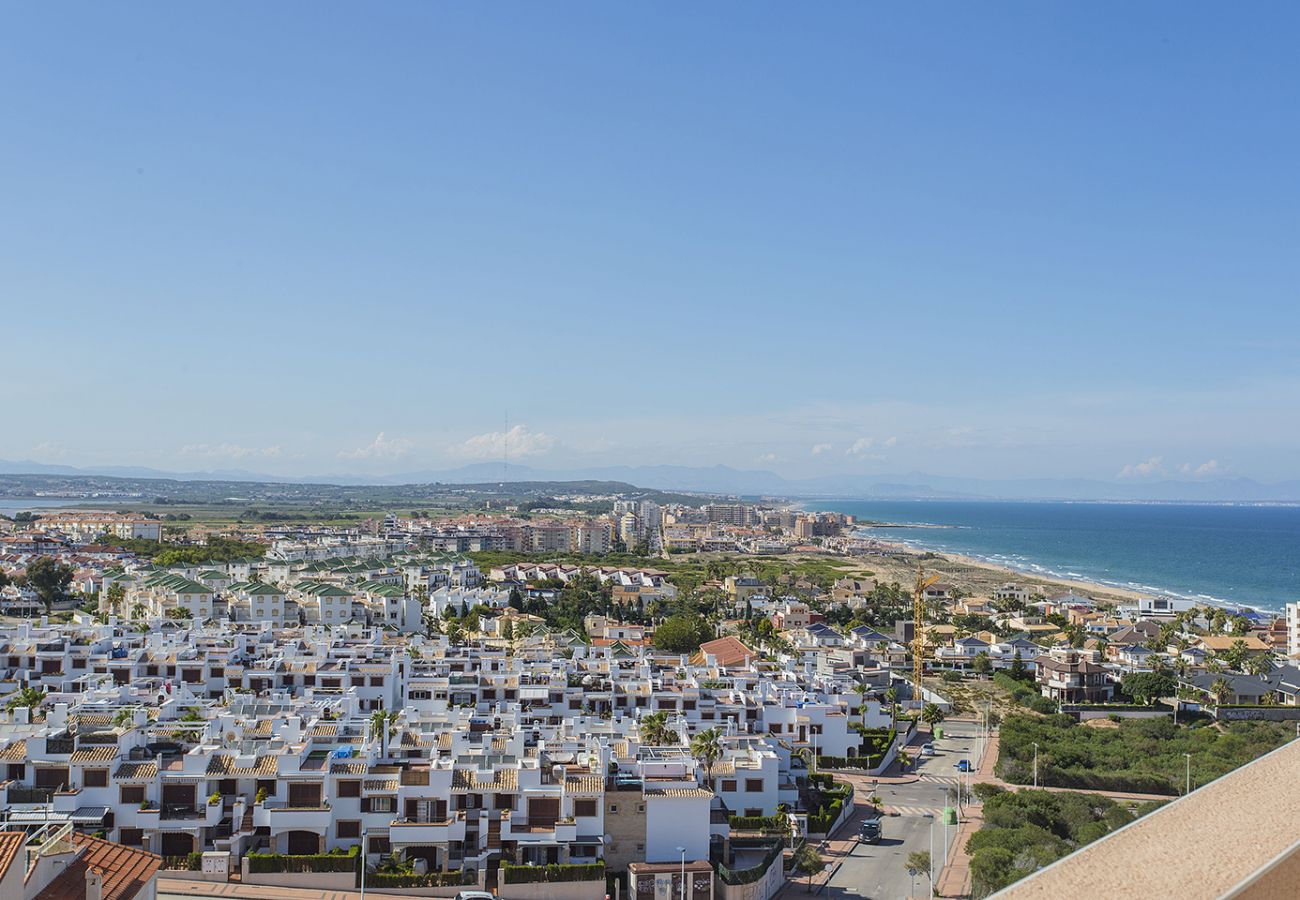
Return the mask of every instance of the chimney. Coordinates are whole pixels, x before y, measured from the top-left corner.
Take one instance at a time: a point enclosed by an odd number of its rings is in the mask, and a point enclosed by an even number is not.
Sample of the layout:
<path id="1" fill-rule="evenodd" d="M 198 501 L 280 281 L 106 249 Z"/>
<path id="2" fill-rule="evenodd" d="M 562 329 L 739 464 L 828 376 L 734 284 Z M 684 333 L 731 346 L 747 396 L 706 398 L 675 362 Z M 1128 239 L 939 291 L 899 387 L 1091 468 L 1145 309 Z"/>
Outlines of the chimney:
<path id="1" fill-rule="evenodd" d="M 94 867 L 87 867 L 85 875 L 86 888 L 85 895 L 86 900 L 103 900 L 103 875 L 102 870 Z"/>

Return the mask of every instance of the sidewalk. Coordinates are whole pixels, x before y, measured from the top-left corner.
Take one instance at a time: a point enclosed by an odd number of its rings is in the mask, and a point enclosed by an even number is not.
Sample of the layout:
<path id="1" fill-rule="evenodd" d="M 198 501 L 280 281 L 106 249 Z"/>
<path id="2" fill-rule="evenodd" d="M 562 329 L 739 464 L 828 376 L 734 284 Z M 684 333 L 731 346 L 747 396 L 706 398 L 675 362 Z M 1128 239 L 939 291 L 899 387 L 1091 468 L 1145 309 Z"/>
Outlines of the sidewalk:
<path id="1" fill-rule="evenodd" d="M 259 885 L 245 885 L 237 883 L 218 883 L 160 876 L 157 883 L 158 895 L 170 894 L 197 897 L 224 898 L 237 898 L 241 900 L 361 900 L 360 891 L 304 889 Z M 415 895 L 385 893 L 381 895 L 372 893 L 371 897 L 383 896 L 387 900 L 429 900 Z"/>

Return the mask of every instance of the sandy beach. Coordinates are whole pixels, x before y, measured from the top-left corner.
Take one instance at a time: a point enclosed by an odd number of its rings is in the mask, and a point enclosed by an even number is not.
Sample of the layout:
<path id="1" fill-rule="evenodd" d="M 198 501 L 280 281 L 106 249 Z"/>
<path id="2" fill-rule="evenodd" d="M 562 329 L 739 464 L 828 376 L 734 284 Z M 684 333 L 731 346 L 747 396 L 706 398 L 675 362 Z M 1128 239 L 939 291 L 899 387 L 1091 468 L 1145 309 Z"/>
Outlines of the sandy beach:
<path id="1" fill-rule="evenodd" d="M 1086 595 L 1100 601 L 1116 604 L 1133 604 L 1144 595 L 1135 591 L 1095 582 L 1029 574 L 961 554 L 921 550 L 901 543 L 873 538 L 873 542 L 882 553 L 859 557 L 861 566 L 872 571 L 877 581 L 907 585 L 914 579 L 916 568 L 919 563 L 931 574 L 937 574 L 963 591 L 980 596 L 991 596 L 993 591 L 1007 582 L 1039 587 L 1045 596 L 1068 591 Z"/>

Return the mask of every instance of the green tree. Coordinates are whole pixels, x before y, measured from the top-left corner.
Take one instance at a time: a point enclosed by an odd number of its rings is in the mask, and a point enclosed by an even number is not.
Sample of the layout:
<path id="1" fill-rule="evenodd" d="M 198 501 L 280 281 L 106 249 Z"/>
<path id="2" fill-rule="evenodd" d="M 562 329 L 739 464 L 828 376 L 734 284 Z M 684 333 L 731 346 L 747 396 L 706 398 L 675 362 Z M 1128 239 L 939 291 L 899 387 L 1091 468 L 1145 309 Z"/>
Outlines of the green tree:
<path id="1" fill-rule="evenodd" d="M 45 697 L 45 693 L 33 687 L 26 687 L 8 697 L 5 703 L 5 709 L 10 711 L 22 707 L 33 709 L 38 709 Z"/>
<path id="2" fill-rule="evenodd" d="M 1258 676 L 1266 674 L 1273 670 L 1273 663 L 1266 655 L 1260 654 L 1249 656 L 1243 665 L 1243 670 L 1249 674 Z"/>
<path id="3" fill-rule="evenodd" d="M 885 691 L 885 696 L 890 708 L 890 729 L 895 728 L 898 705 L 898 689 L 892 686 Z"/>
<path id="4" fill-rule="evenodd" d="M 701 616 L 674 615 L 665 620 L 655 631 L 653 641 L 656 648 L 667 652 L 685 654 L 698 650 L 700 644 L 711 637 L 709 625 Z"/>
<path id="5" fill-rule="evenodd" d="M 703 768 L 706 783 L 711 791 L 713 784 L 712 773 L 714 767 L 722 755 L 721 734 L 717 728 L 710 728 L 695 735 L 690 742 L 690 751 Z"/>
<path id="6" fill-rule="evenodd" d="M 72 566 L 59 563 L 52 557 L 42 556 L 27 565 L 26 570 L 27 581 L 49 613 L 54 603 L 65 598 L 75 570 Z"/>
<path id="7" fill-rule="evenodd" d="M 929 876 L 931 859 L 929 851 L 915 851 L 909 853 L 906 859 L 905 866 L 910 871 Z"/>
<path id="8" fill-rule="evenodd" d="M 1209 691 L 1214 701 L 1218 705 L 1225 705 L 1231 695 L 1231 686 L 1227 679 L 1220 677 L 1215 680 L 1211 685 Z"/>
<path id="9" fill-rule="evenodd" d="M 985 651 L 980 651 L 975 657 L 973 663 L 973 669 L 975 673 L 981 676 L 987 676 L 992 670 L 992 666 L 989 654 Z"/>
<path id="10" fill-rule="evenodd" d="M 1010 676 L 1018 680 L 1026 680 L 1027 667 L 1018 648 L 1014 655 L 1012 663 L 1009 669 Z"/>
<path id="11" fill-rule="evenodd" d="M 661 746 L 677 743 L 677 733 L 667 726 L 667 714 L 663 712 L 656 712 L 645 715 L 640 719 L 639 728 L 641 743 L 647 746 Z"/>
<path id="12" fill-rule="evenodd" d="M 921 712 L 922 719 L 933 731 L 934 727 L 941 723 L 945 717 L 943 712 L 937 704 L 931 702 L 925 704 Z"/>
<path id="13" fill-rule="evenodd" d="M 806 842 L 796 849 L 792 859 L 793 867 L 796 871 L 806 874 L 808 878 L 808 890 L 811 891 L 812 876 L 825 868 L 825 861 L 813 846 Z"/>

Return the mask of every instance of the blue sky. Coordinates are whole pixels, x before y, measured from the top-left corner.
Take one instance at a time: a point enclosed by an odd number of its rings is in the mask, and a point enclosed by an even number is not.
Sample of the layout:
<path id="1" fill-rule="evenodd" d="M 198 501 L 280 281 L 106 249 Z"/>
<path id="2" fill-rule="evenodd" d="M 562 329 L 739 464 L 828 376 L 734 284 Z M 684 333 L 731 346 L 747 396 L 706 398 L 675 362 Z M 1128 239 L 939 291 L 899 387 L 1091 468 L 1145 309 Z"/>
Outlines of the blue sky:
<path id="1" fill-rule="evenodd" d="M 508 414 L 512 457 L 539 467 L 659 463 L 767 468 L 790 476 L 911 471 L 970 476 L 1300 478 L 1300 220 L 1300 65 L 1293 49 L 1300 13 L 1293 4 L 1115 3 L 1077 4 L 604 4 L 10 4 L 0 20 L 0 333 L 11 412 L 0 434 L 0 458 L 296 474 L 403 472 L 499 458 Z"/>

